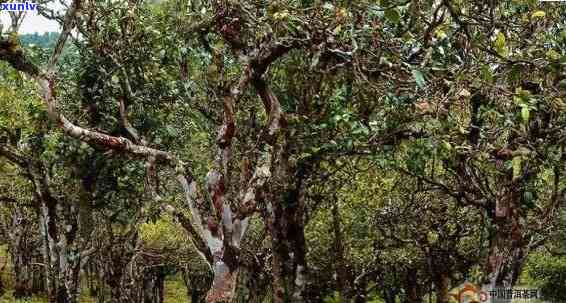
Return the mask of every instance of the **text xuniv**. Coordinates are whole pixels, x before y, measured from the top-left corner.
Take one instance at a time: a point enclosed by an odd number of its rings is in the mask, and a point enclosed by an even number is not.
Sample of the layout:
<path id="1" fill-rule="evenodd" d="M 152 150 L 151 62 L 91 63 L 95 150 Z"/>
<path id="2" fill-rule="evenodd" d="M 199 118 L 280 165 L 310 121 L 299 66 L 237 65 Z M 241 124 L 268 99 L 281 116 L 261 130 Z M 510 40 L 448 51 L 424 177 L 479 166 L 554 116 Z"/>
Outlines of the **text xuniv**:
<path id="1" fill-rule="evenodd" d="M 15 2 L 7 3 L 0 3 L 0 11 L 32 11 L 37 9 L 37 4 L 28 2 L 23 3 L 19 3 Z"/>

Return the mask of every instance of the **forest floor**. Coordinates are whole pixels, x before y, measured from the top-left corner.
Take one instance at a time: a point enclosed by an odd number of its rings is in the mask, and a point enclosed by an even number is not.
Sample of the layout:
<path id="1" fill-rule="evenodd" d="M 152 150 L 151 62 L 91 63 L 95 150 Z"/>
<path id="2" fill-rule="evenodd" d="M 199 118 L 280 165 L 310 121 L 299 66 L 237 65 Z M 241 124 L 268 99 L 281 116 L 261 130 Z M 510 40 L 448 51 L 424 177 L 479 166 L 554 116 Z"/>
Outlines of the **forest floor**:
<path id="1" fill-rule="evenodd" d="M 165 280 L 165 302 L 172 303 L 189 302 L 189 299 L 187 295 L 186 288 L 181 278 L 177 276 L 173 276 Z M 9 260 L 6 252 L 6 248 L 0 245 L 0 268 L 6 264 L 8 264 L 1 273 L 0 271 L 0 278 L 6 288 L 6 293 L 0 296 L 0 303 L 14 303 L 11 286 L 12 286 L 12 277 L 10 273 L 11 272 Z M 95 298 L 89 296 L 88 291 L 84 291 L 80 300 L 81 303 L 94 303 L 96 302 Z M 47 303 L 47 298 L 40 296 L 35 296 L 27 301 L 22 301 L 22 303 Z"/>
<path id="2" fill-rule="evenodd" d="M 165 280 L 165 296 L 164 301 L 168 303 L 182 303 L 189 302 L 189 297 L 188 299 L 186 288 L 181 278 L 177 276 L 172 276 Z M 0 269 L 4 264 L 8 264 L 1 273 L 0 271 L 0 278 L 7 290 L 0 298 L 0 303 L 14 303 L 11 287 L 12 284 L 10 270 L 8 259 L 5 247 L 0 246 Z M 80 301 L 82 303 L 95 303 L 96 299 L 88 295 L 88 291 L 84 291 L 83 290 Z M 47 303 L 47 298 L 39 296 L 35 296 L 28 301 L 22 301 L 19 303 Z M 512 301 L 515 303 L 544 303 L 544 301 L 536 300 L 524 300 L 519 299 Z M 370 302 L 374 303 L 381 303 L 382 301 L 378 300 Z M 331 299 L 325 302 L 339 302 Z M 429 302 L 428 297 L 423 302 Z M 82 288 L 86 290 L 86 286 Z M 530 287 L 522 287 L 526 289 Z"/>
<path id="3" fill-rule="evenodd" d="M 186 293 L 185 287 L 182 281 L 178 279 L 172 279 L 170 280 L 166 280 L 165 285 L 165 296 L 164 300 L 168 303 L 172 303 L 189 302 L 189 299 Z M 2 296 L 0 296 L 0 303 L 14 303 L 14 300 L 11 294 L 11 290 L 10 289 Z M 47 298 L 40 296 L 34 296 L 28 301 L 22 301 L 22 303 L 47 303 Z M 82 294 L 80 301 L 82 303 L 95 303 L 96 299 L 87 295 L 88 294 Z"/>

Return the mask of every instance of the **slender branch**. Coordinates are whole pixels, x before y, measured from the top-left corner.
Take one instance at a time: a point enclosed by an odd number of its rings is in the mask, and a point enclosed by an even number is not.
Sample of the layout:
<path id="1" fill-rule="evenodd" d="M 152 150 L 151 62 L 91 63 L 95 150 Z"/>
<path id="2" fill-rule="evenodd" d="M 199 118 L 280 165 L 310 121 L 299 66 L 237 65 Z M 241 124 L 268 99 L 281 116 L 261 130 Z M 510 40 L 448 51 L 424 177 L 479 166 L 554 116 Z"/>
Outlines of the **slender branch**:
<path id="1" fill-rule="evenodd" d="M 76 18 L 80 9 L 82 0 L 74 0 L 71 4 L 70 8 L 67 10 L 62 27 L 62 30 L 60 34 L 57 42 L 48 64 L 47 69 L 47 73 L 52 77 L 67 40 L 76 23 Z"/>
<path id="2" fill-rule="evenodd" d="M 253 84 L 257 91 L 264 105 L 266 112 L 268 115 L 268 123 L 266 136 L 265 138 L 268 144 L 273 145 L 280 130 L 282 128 L 286 127 L 286 121 L 279 101 L 277 97 L 262 78 L 258 77 L 253 79 Z"/>
<path id="3" fill-rule="evenodd" d="M 0 196 L 0 202 L 12 203 L 16 203 L 17 201 L 17 200 L 11 197 L 4 196 Z"/>
<path id="4" fill-rule="evenodd" d="M 26 168 L 29 161 L 26 157 L 14 151 L 13 151 L 5 145 L 0 144 L 0 156 L 5 157 L 6 159 L 22 168 Z"/>
<path id="5" fill-rule="evenodd" d="M 193 222 L 180 211 L 171 205 L 167 204 L 162 205 L 162 209 L 172 215 L 181 225 L 184 229 L 188 231 L 191 236 L 191 239 L 198 251 L 202 255 L 203 259 L 207 260 L 210 265 L 213 261 L 210 249 L 207 245 L 202 239 L 201 232 L 193 227 L 199 224 L 193 224 Z"/>

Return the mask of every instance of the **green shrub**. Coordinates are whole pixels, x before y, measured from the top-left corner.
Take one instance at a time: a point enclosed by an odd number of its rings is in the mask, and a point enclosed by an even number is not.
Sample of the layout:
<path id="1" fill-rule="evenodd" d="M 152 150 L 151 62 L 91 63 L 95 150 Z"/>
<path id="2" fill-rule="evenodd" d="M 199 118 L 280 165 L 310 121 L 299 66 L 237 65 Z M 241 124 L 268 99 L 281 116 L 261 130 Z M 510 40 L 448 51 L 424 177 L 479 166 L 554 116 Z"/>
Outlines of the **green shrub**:
<path id="1" fill-rule="evenodd" d="M 530 260 L 526 268 L 529 280 L 540 289 L 542 296 L 547 300 L 551 300 L 559 302 L 566 302 L 566 257 L 557 257 L 546 254 L 535 254 Z"/>

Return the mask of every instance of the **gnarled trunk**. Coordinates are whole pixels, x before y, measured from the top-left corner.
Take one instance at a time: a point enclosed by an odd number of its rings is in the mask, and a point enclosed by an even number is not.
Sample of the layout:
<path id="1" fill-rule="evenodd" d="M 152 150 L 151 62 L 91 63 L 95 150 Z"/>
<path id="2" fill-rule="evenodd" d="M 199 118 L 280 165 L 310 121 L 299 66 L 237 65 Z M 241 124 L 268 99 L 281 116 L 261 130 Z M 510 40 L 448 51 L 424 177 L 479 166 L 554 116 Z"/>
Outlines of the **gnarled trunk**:
<path id="1" fill-rule="evenodd" d="M 59 259 L 57 258 L 56 241 L 53 237 L 56 233 L 53 229 L 57 228 L 54 225 L 49 223 L 53 220 L 50 215 L 46 206 L 42 204 L 39 216 L 42 236 L 42 250 L 45 267 L 45 274 L 46 286 L 48 301 L 52 303 L 58 302 L 57 298 L 58 272 L 58 263 Z"/>
<path id="2" fill-rule="evenodd" d="M 493 223 L 495 226 L 495 230 L 490 240 L 490 246 L 488 258 L 486 265 L 486 271 L 487 277 L 485 283 L 491 289 L 500 287 L 511 288 L 516 284 L 522 268 L 528 254 L 528 246 L 524 238 L 524 228 L 520 206 L 521 196 L 521 192 L 512 186 L 508 186 L 496 202 Z"/>
<path id="3" fill-rule="evenodd" d="M 32 180 L 34 184 L 34 198 L 39 209 L 39 214 L 43 245 L 42 249 L 46 271 L 46 283 L 48 295 L 48 301 L 51 303 L 74 303 L 78 301 L 79 284 L 80 262 L 81 258 L 75 240 L 78 228 L 76 208 L 68 205 L 65 209 L 65 230 L 59 229 L 57 223 L 59 219 L 58 210 L 65 208 L 59 201 L 52 196 L 50 186 L 49 176 L 45 173 L 45 169 L 42 164 L 36 163 L 36 165 L 30 166 L 29 171 L 32 176 Z"/>
<path id="4" fill-rule="evenodd" d="M 505 232 L 496 235 L 491 244 L 487 264 L 487 284 L 491 289 L 498 288 L 511 288 L 516 284 L 528 254 L 528 248 L 524 245 L 518 243 L 508 238 Z"/>
<path id="5" fill-rule="evenodd" d="M 290 199 L 273 207 L 273 224 L 269 229 L 271 234 L 273 249 L 272 269 L 273 279 L 273 287 L 274 291 L 273 298 L 274 302 L 287 302 L 284 300 L 290 300 L 293 302 L 304 302 L 307 279 L 306 248 L 304 229 L 304 206 L 297 189 L 297 192 L 292 191 L 288 196 Z"/>

